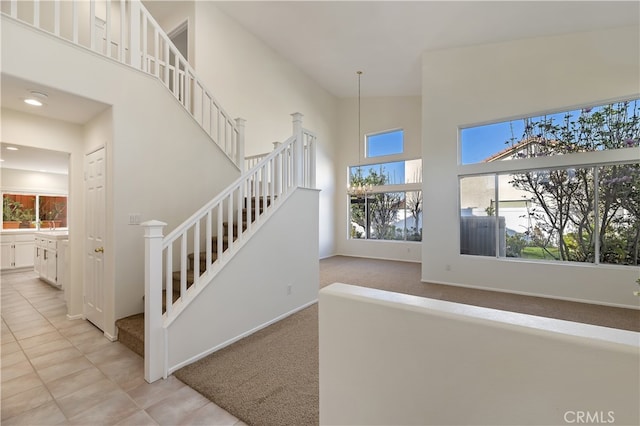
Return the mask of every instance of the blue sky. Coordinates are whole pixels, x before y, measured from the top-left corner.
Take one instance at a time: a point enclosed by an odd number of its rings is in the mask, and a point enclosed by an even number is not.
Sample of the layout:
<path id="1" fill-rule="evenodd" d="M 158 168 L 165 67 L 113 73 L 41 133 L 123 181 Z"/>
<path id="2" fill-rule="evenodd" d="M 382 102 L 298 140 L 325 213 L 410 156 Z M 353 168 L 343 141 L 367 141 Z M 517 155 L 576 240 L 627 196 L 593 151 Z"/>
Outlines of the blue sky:
<path id="1" fill-rule="evenodd" d="M 366 150 L 368 158 L 397 154 L 403 152 L 404 134 L 403 129 L 394 131 L 369 135 L 366 138 Z M 399 184 L 405 182 L 405 165 L 404 161 L 362 166 L 362 172 L 363 176 L 367 176 L 370 170 L 373 169 L 380 174 L 380 165 L 384 167 L 383 173 L 389 177 L 388 184 Z M 358 167 L 351 167 L 352 174 Z"/>
<path id="2" fill-rule="evenodd" d="M 492 155 L 503 150 L 508 146 L 505 142 L 510 140 L 513 134 L 517 142 L 521 137 L 524 130 L 523 120 L 517 120 L 512 122 L 511 128 L 508 122 L 497 123 L 470 128 L 462 129 L 460 138 L 461 142 L 462 164 L 471 164 L 481 162 Z"/>
<path id="3" fill-rule="evenodd" d="M 403 130 L 399 130 L 395 131 L 376 134 L 367 136 L 367 157 L 375 157 L 387 155 L 398 154 L 403 152 L 403 142 L 404 134 Z"/>
<path id="4" fill-rule="evenodd" d="M 515 119 L 515 120 L 462 129 L 460 137 L 461 143 L 461 164 L 471 164 L 480 162 L 510 146 L 512 137 L 515 144 L 522 139 L 524 131 L 524 119 Z M 535 123 L 551 118 L 554 124 L 559 124 L 563 122 L 565 118 L 566 112 L 544 115 L 530 118 Z M 581 110 L 573 110 L 569 112 L 574 120 L 581 114 Z"/>

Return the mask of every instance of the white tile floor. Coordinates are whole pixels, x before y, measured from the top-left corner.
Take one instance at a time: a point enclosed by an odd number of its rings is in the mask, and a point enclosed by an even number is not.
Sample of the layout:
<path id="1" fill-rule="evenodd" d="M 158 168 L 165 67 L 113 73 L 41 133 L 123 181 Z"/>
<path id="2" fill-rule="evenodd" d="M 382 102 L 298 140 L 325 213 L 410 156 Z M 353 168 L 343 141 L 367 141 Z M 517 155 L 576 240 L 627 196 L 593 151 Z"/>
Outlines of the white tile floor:
<path id="1" fill-rule="evenodd" d="M 1 283 L 1 421 L 2 425 L 242 425 L 245 424 L 172 376 L 149 385 L 143 377 L 143 359 L 118 342 L 110 342 L 96 327 L 84 320 L 68 320 L 62 292 L 39 280 L 33 272 L 6 273 L 0 277 Z"/>

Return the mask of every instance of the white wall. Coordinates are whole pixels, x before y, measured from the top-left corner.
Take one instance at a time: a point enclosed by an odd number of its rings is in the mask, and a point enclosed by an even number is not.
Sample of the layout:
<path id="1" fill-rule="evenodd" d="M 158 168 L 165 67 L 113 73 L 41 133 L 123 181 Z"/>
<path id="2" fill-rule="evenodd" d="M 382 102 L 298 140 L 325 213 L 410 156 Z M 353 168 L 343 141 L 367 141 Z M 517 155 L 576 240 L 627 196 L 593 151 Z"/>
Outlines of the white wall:
<path id="1" fill-rule="evenodd" d="M 422 260 L 422 280 L 430 282 L 445 283 L 629 307 L 638 307 L 639 299 L 632 295 L 639 268 L 516 261 L 484 257 L 459 255 L 458 200 L 457 174 L 468 169 L 458 165 L 458 127 L 483 123 L 606 101 L 618 98 L 637 96 L 640 92 L 640 40 L 638 27 L 592 32 L 426 52 L 423 56 L 423 88 L 422 105 L 424 176 L 425 221 Z"/>
<path id="2" fill-rule="evenodd" d="M 250 331 L 254 331 L 317 300 L 319 285 L 318 232 L 314 225 L 318 220 L 318 191 L 296 188 L 278 209 L 276 214 L 266 220 L 256 233 L 223 268 L 215 278 L 168 328 L 169 367 L 170 371 L 177 369 L 186 361 L 192 362 L 234 341 Z"/>
<path id="3" fill-rule="evenodd" d="M 130 213 L 140 214 L 141 220 L 158 219 L 168 223 L 167 233 L 239 176 L 238 170 L 176 101 L 160 82 L 146 75 L 87 51 L 3 18 L 2 33 L 2 56 L 3 72 L 113 106 L 111 138 L 100 136 L 107 147 L 107 211 L 110 218 L 107 222 L 107 239 L 112 243 L 105 248 L 105 268 L 114 272 L 105 285 L 114 291 L 114 319 L 142 311 L 144 250 L 142 229 L 128 225 Z M 114 324 L 108 323 L 104 332 L 115 336 Z M 83 151 L 79 157 L 78 176 L 82 175 Z M 105 125 L 97 123 L 96 129 Z M 21 40 L 10 44 L 9 40 Z"/>
<path id="4" fill-rule="evenodd" d="M 1 189 L 6 192 L 16 191 L 29 192 L 36 192 L 50 194 L 68 194 L 68 175 L 64 174 L 43 172 L 27 170 L 9 169 L 4 167 L 0 169 L 0 181 Z"/>
<path id="5" fill-rule="evenodd" d="M 349 239 L 348 207 L 348 197 L 346 191 L 348 184 L 348 167 L 360 164 L 366 164 L 395 161 L 401 156 L 377 157 L 369 159 L 364 158 L 364 135 L 394 129 L 403 129 L 405 152 L 400 158 L 408 160 L 422 158 L 421 139 L 422 130 L 420 97 L 385 97 L 383 98 L 361 98 L 361 126 L 362 144 L 358 150 L 358 111 L 357 98 L 341 99 L 339 110 L 339 129 L 337 142 L 339 154 L 334 157 L 336 177 L 336 208 L 334 212 L 336 226 L 334 230 L 337 249 L 336 253 L 342 255 L 412 261 L 421 261 L 421 243 L 392 241 L 370 241 Z M 367 74 L 363 74 L 361 85 L 364 94 Z"/>
<path id="6" fill-rule="evenodd" d="M 317 167 L 317 187 L 322 191 L 320 195 L 320 256 L 325 257 L 335 253 L 335 243 L 333 238 L 335 205 L 334 196 L 336 189 L 334 161 L 338 147 L 336 143 L 337 110 L 338 104 L 337 99 L 319 86 L 307 76 L 222 12 L 210 1 L 197 1 L 195 5 L 195 13 L 197 72 L 215 97 L 232 117 L 246 118 L 246 155 L 265 153 L 273 149 L 272 142 L 285 140 L 292 135 L 291 113 L 298 112 L 303 114 L 303 127 L 318 134 Z"/>
<path id="7" fill-rule="evenodd" d="M 68 314 L 73 317 L 82 315 L 82 283 L 83 277 L 82 270 L 83 260 L 84 218 L 83 169 L 84 147 L 83 130 L 81 126 L 73 124 L 6 109 L 2 109 L 2 132 L 0 137 L 3 143 L 15 144 L 69 153 L 69 175 L 64 177 L 67 181 L 68 193 L 68 205 L 67 210 L 68 218 L 70 251 L 68 285 L 65 290 L 65 297 L 68 302 Z"/>
<path id="8" fill-rule="evenodd" d="M 588 423 L 639 424 L 638 401 L 640 397 L 640 333 L 489 309 L 341 284 L 334 284 L 320 290 L 319 311 L 319 342 L 320 424 L 327 425 L 483 425 L 558 425 L 576 422 L 576 411 L 587 412 L 599 419 Z"/>

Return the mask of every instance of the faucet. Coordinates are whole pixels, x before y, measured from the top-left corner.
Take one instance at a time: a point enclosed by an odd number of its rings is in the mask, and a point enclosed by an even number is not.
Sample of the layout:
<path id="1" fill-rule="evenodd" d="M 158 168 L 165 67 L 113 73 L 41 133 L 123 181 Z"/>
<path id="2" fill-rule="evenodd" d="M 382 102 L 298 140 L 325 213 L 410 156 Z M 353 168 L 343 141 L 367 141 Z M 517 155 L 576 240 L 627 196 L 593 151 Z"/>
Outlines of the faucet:
<path id="1" fill-rule="evenodd" d="M 55 223 L 52 219 L 50 222 L 50 230 L 54 230 L 56 229 L 55 227 Z"/>

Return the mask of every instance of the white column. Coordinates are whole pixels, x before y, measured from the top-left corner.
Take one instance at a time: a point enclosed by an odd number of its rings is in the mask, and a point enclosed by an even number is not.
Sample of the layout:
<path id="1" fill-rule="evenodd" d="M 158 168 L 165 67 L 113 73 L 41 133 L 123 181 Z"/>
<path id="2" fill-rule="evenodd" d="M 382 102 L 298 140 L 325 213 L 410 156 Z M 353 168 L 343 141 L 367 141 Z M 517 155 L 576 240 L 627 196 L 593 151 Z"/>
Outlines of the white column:
<path id="1" fill-rule="evenodd" d="M 303 167 L 303 143 L 302 120 L 303 114 L 299 113 L 292 113 L 293 121 L 293 134 L 295 138 L 294 153 L 294 182 L 296 186 L 304 186 Z"/>
<path id="2" fill-rule="evenodd" d="M 235 120 L 238 133 L 236 143 L 236 156 L 237 154 L 236 163 L 240 169 L 242 174 L 245 170 L 245 133 L 245 126 L 246 120 L 242 118 L 236 118 Z"/>
<path id="3" fill-rule="evenodd" d="M 145 326 L 144 372 L 145 380 L 150 383 L 164 377 L 165 344 L 162 323 L 162 251 L 163 229 L 167 224 L 156 220 L 152 220 L 140 224 L 145 230 L 144 236 L 145 240 Z"/>

